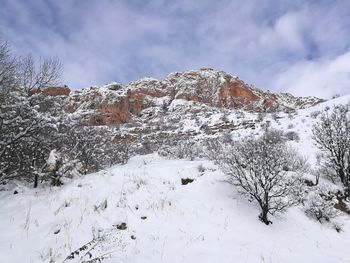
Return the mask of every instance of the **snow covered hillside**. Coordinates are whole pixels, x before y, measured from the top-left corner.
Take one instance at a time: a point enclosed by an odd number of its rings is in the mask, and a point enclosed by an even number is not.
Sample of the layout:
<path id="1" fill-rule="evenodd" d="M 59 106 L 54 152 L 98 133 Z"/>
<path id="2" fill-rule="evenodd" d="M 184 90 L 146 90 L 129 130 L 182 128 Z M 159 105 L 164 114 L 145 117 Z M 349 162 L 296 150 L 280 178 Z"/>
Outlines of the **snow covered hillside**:
<path id="1" fill-rule="evenodd" d="M 43 185 L 35 189 L 20 183 L 5 191 L 0 191 L 0 262 L 10 263 L 19 262 L 97 262 L 101 260 L 105 262 L 307 262 L 350 262 L 350 217 L 343 212 L 337 219 L 337 224 L 341 226 L 341 231 L 337 233 L 332 224 L 322 224 L 306 216 L 300 205 L 290 209 L 284 214 L 272 218 L 273 224 L 266 226 L 258 220 L 259 208 L 236 192 L 220 169 L 209 160 L 197 158 L 193 161 L 164 158 L 155 153 L 146 155 L 133 157 L 125 164 L 67 181 L 64 186 L 47 188 Z M 326 107 L 350 102 L 350 96 L 345 96 L 305 109 L 299 110 L 292 114 L 284 113 L 267 114 L 261 122 L 286 132 L 295 131 L 301 139 L 288 141 L 306 157 L 313 168 L 316 162 L 316 149 L 311 138 L 312 124 L 317 121 L 317 113 Z M 249 134 L 262 134 L 261 125 L 251 126 L 239 126 L 229 132 L 236 141 Z M 258 113 L 245 113 L 244 121 L 259 119 Z M 196 125 L 188 120 L 182 127 L 188 129 L 196 129 Z M 236 113 L 232 111 L 226 118 L 235 122 Z M 215 122 L 218 116 L 212 115 L 205 122 Z M 336 187 L 323 178 L 320 183 L 332 187 Z M 204 135 L 198 134 L 203 141 Z"/>
<path id="2" fill-rule="evenodd" d="M 43 191 L 21 188 L 15 197 L 10 193 L 2 193 L 1 200 L 1 257 L 3 262 L 80 262 L 98 257 L 106 257 L 105 262 L 193 262 L 199 259 L 203 262 L 348 262 L 350 256 L 348 252 L 350 224 L 349 219 L 343 218 L 344 230 L 341 234 L 326 225 L 319 224 L 308 218 L 297 208 L 292 209 L 286 214 L 274 220 L 274 224 L 267 226 L 258 221 L 256 207 L 238 196 L 220 171 L 208 161 L 165 160 L 155 154 L 132 158 L 127 165 L 120 166 L 78 179 L 61 188 L 54 188 Z M 192 183 L 181 185 L 181 179 L 195 179 Z M 69 259 L 70 251 L 79 251 L 73 258 Z M 124 222 L 126 229 L 120 229 Z M 80 250 L 87 243 L 87 248 Z"/>

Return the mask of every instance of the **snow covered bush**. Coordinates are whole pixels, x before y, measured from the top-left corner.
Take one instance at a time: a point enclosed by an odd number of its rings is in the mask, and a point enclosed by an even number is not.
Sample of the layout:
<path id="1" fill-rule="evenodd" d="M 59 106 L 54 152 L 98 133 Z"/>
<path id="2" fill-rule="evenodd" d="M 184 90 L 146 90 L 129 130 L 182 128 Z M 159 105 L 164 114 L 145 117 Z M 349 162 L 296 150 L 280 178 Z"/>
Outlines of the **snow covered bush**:
<path id="1" fill-rule="evenodd" d="M 158 150 L 158 154 L 162 156 L 167 157 L 183 159 L 187 159 L 194 160 L 194 159 L 202 156 L 202 150 L 201 146 L 198 142 L 191 140 L 186 140 L 182 141 L 178 141 L 176 145 L 171 145 L 165 144 Z"/>
<path id="2" fill-rule="evenodd" d="M 262 112 L 259 112 L 257 116 L 257 120 L 256 118 L 257 122 L 262 122 L 266 117 L 266 113 Z"/>
<path id="3" fill-rule="evenodd" d="M 78 160 L 81 164 L 81 172 L 85 174 L 86 173 L 94 172 L 110 166 L 114 164 L 125 164 L 128 160 L 130 156 L 129 147 L 127 144 L 116 141 L 113 136 L 113 131 L 107 127 L 88 127 L 77 124 L 76 126 L 70 128 L 69 122 L 61 128 L 63 135 L 61 139 L 61 152 L 70 157 L 69 160 Z"/>
<path id="4" fill-rule="evenodd" d="M 321 113 L 321 111 L 317 111 L 319 110 L 311 112 L 310 117 L 314 119 L 318 119 L 317 118 Z"/>
<path id="5" fill-rule="evenodd" d="M 294 119 L 294 113 L 290 112 L 288 112 L 288 117 L 290 120 Z"/>
<path id="6" fill-rule="evenodd" d="M 214 138 L 209 138 L 204 142 L 203 151 L 205 157 L 217 164 L 221 164 L 220 163 L 225 157 L 225 153 L 228 151 L 227 148 L 231 149 L 233 144 L 234 146 L 235 141 L 232 140 L 228 141 L 225 138 L 221 137 L 218 137 Z"/>
<path id="7" fill-rule="evenodd" d="M 83 117 L 76 121 L 64 114 L 64 105 L 59 97 L 46 96 L 38 91 L 58 84 L 61 73 L 61 63 L 55 58 L 49 58 L 41 61 L 37 66 L 31 56 L 22 58 L 14 56 L 6 43 L 0 44 L 0 182 L 16 179 L 34 182 L 34 188 L 41 181 L 50 181 L 54 185 L 61 185 L 65 178 L 81 173 L 93 172 L 116 163 L 125 163 L 129 157 L 129 146 L 113 141 L 112 128 L 87 127 Z M 49 155 L 55 160 L 54 164 L 47 162 Z M 56 156 L 52 149 L 57 149 Z"/>
<path id="8" fill-rule="evenodd" d="M 53 136 L 55 132 L 55 128 L 53 124 L 54 120 L 48 115 L 39 113 L 37 107 L 31 105 L 32 99 L 27 97 L 22 90 L 13 90 L 6 94 L 0 93 L 1 106 L 0 109 L 0 181 L 16 179 L 23 179 L 33 181 L 35 187 L 38 181 L 38 177 L 41 172 L 47 157 L 54 143 Z"/>
<path id="9" fill-rule="evenodd" d="M 288 140 L 293 141 L 299 142 L 300 140 L 299 134 L 297 132 L 293 131 L 288 131 L 290 132 L 286 132 L 285 135 Z"/>
<path id="10" fill-rule="evenodd" d="M 44 179 L 51 179 L 51 185 L 55 186 L 59 186 L 63 184 L 65 178 L 72 178 L 75 176 L 79 176 L 82 172 L 82 165 L 80 161 L 76 159 L 73 159 L 68 155 L 64 152 L 59 152 L 54 148 L 50 153 L 45 166 L 44 170 L 46 174 Z"/>
<path id="11" fill-rule="evenodd" d="M 284 168 L 283 166 L 284 171 L 291 171 L 300 175 L 301 175 L 310 171 L 310 166 L 308 162 L 307 158 L 299 154 L 299 152 L 295 148 L 288 146 L 286 146 L 286 150 L 284 154 L 286 155 L 286 162 Z"/>
<path id="12" fill-rule="evenodd" d="M 261 139 L 264 141 L 273 145 L 276 144 L 284 143 L 285 139 L 284 134 L 282 130 L 272 129 L 268 127 L 265 127 L 265 131 Z"/>
<path id="13" fill-rule="evenodd" d="M 318 152 L 316 156 L 317 162 L 317 169 L 315 170 L 318 177 L 322 177 L 330 181 L 335 184 L 339 179 L 338 178 L 335 171 L 331 167 L 324 165 L 324 155 L 322 152 Z"/>
<path id="14" fill-rule="evenodd" d="M 316 144 L 323 154 L 320 155 L 320 165 L 330 170 L 338 179 L 343 184 L 346 196 L 350 196 L 350 119 L 349 115 L 350 105 L 336 105 L 330 113 L 330 109 L 326 109 L 320 117 L 320 120 L 313 127 L 313 137 Z"/>
<path id="15" fill-rule="evenodd" d="M 31 94 L 34 96 L 29 96 L 28 92 L 33 89 L 39 89 L 53 85 L 58 83 L 61 72 L 61 65 L 57 59 L 50 59 L 44 60 L 39 65 L 35 65 L 34 60 L 29 56 L 22 58 L 13 55 L 9 47 L 6 43 L 0 43 L 0 182 L 4 182 L 15 179 L 24 179 L 30 181 L 34 181 L 34 187 L 37 186 L 39 177 L 43 172 L 47 157 L 55 141 L 52 136 L 55 134 L 54 118 L 48 114 L 40 112 L 40 107 L 37 103 L 40 99 L 38 94 Z"/>
<path id="16" fill-rule="evenodd" d="M 317 187 L 312 190 L 305 198 L 304 205 L 304 210 L 307 216 L 316 220 L 320 222 L 320 223 L 329 222 L 338 216 L 339 212 L 334 206 L 337 202 L 335 195 L 331 195 L 329 191 L 321 187 Z"/>
<path id="17" fill-rule="evenodd" d="M 237 187 L 238 191 L 253 201 L 257 202 L 261 210 L 259 217 L 262 222 L 269 225 L 271 222 L 268 218 L 268 214 L 272 214 L 284 212 L 287 208 L 296 204 L 296 200 L 292 198 L 294 191 L 300 181 L 296 173 L 292 173 L 297 169 L 292 164 L 291 159 L 297 158 L 297 151 L 290 151 L 283 141 L 280 137 L 280 133 L 273 131 L 272 132 L 266 131 L 262 137 L 258 138 L 249 138 L 242 142 L 238 142 L 233 146 L 227 148 L 219 161 L 220 166 L 229 177 L 229 182 Z"/>

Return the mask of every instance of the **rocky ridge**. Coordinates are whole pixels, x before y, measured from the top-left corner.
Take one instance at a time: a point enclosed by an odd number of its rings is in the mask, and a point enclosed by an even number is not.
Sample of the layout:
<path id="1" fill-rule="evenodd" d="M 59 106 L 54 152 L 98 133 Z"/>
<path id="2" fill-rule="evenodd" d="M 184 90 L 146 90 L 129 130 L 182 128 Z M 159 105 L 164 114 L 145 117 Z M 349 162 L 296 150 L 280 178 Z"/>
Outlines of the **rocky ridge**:
<path id="1" fill-rule="evenodd" d="M 307 108 L 323 101 L 315 97 L 295 97 L 287 93 L 276 94 L 256 88 L 247 84 L 237 77 L 221 71 L 217 71 L 209 68 L 204 68 L 194 71 L 177 72 L 169 74 L 166 78 L 159 80 L 152 78 L 145 78 L 132 82 L 125 87 L 118 83 L 113 83 L 100 87 L 91 87 L 86 89 L 69 92 L 67 87 L 62 87 L 62 91 L 58 87 L 45 89 L 43 93 L 50 96 L 65 95 L 64 103 L 65 111 L 71 113 L 84 112 L 88 119 L 89 125 L 112 125 L 124 123 L 148 110 L 153 107 L 164 108 L 180 101 L 188 101 L 197 104 L 201 104 L 209 107 L 235 110 L 239 109 L 249 112 L 289 112 L 298 109 Z"/>

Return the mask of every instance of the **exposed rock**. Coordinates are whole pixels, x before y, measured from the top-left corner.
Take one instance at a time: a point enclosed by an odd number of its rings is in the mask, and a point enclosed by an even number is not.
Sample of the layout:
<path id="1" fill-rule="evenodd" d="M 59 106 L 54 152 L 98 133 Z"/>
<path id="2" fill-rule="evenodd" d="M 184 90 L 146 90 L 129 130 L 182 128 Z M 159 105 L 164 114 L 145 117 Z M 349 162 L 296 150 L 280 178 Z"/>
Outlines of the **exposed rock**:
<path id="1" fill-rule="evenodd" d="M 117 225 L 117 229 L 120 230 L 126 230 L 127 228 L 127 224 L 123 222 L 123 223 Z"/>
<path id="2" fill-rule="evenodd" d="M 94 125 L 107 125 L 116 124 L 120 123 L 125 122 L 129 119 L 129 109 L 128 100 L 127 98 L 122 101 L 111 104 L 104 102 L 98 107 L 98 113 L 94 116 L 92 116 L 90 124 Z"/>
<path id="3" fill-rule="evenodd" d="M 29 92 L 29 96 L 33 95 L 37 93 L 42 93 L 46 96 L 69 96 L 71 92 L 71 90 L 66 86 L 61 86 L 57 87 L 49 87 L 41 89 L 34 89 Z"/>
<path id="4" fill-rule="evenodd" d="M 132 82 L 125 87 L 118 83 L 112 83 L 102 87 L 92 87 L 88 89 L 70 92 L 69 88 L 65 87 L 47 88 L 42 91 L 45 95 L 52 96 L 64 95 L 69 97 L 66 99 L 65 108 L 66 113 L 73 113 L 77 111 L 83 112 L 87 118 L 87 123 L 91 125 L 113 125 L 128 122 L 132 116 L 138 116 L 146 110 L 162 102 L 165 108 L 174 100 L 184 100 L 204 104 L 210 107 L 214 107 L 232 109 L 241 109 L 253 112 L 267 112 L 288 111 L 291 109 L 299 109 L 314 105 L 322 101 L 314 97 L 301 98 L 295 97 L 289 94 L 275 94 L 258 89 L 245 83 L 237 77 L 231 75 L 221 71 L 216 71 L 209 68 L 202 68 L 202 70 L 170 73 L 165 79 L 159 80 L 151 78 L 144 78 L 140 80 Z"/>
<path id="5" fill-rule="evenodd" d="M 187 178 L 181 178 L 181 183 L 182 185 L 186 185 L 193 182 L 194 180 L 195 179 Z"/>

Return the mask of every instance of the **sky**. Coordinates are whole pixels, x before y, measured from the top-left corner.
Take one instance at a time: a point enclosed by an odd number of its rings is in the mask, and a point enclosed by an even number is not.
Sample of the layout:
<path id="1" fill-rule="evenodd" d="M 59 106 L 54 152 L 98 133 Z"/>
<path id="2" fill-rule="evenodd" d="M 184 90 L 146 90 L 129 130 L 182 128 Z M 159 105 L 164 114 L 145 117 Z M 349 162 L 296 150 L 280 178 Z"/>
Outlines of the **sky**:
<path id="1" fill-rule="evenodd" d="M 105 84 L 115 81 L 126 85 L 130 82 L 145 77 L 165 78 L 171 72 L 182 71 L 207 67 L 225 71 L 240 78 L 246 82 L 262 89 L 277 92 L 289 92 L 298 96 L 312 95 L 324 98 L 329 98 L 336 94 L 344 95 L 350 93 L 350 0 L 230 0 L 156 0 L 152 1 L 142 0 L 63 0 L 0 0 L 0 39 L 8 41 L 15 53 L 21 55 L 32 54 L 35 58 L 59 57 L 64 67 L 62 82 L 73 89 Z"/>

